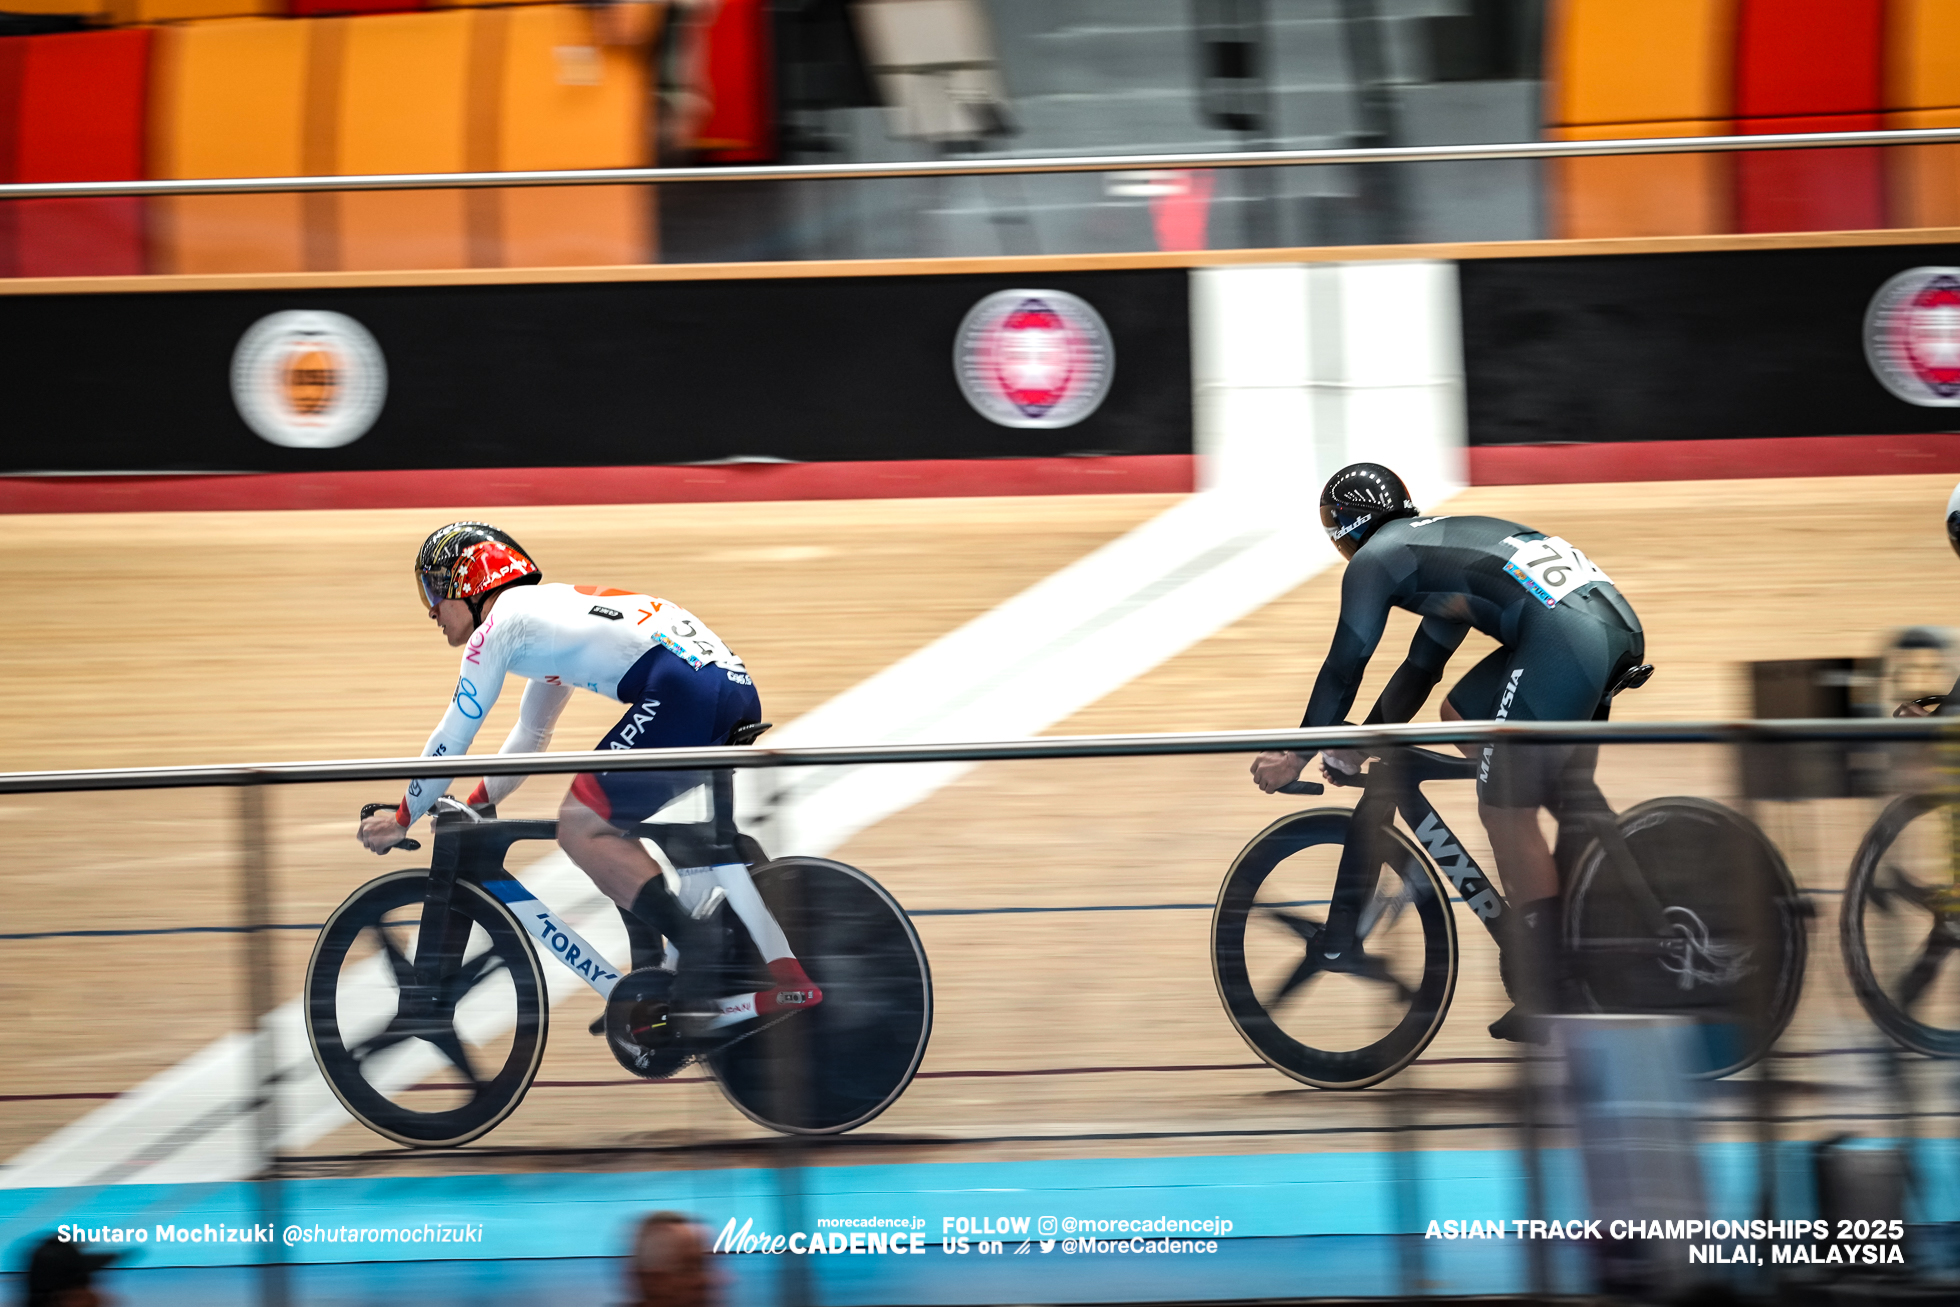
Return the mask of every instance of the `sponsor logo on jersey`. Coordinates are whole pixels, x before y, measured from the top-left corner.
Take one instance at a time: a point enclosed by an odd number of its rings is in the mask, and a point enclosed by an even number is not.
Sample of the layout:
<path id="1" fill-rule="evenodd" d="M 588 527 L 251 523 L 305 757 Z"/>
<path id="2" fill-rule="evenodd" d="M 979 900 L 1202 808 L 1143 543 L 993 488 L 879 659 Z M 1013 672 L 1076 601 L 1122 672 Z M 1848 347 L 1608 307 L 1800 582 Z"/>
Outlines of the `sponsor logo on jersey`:
<path id="1" fill-rule="evenodd" d="M 1960 407 L 1960 267 L 1919 267 L 1894 275 L 1875 293 L 1866 313 L 1864 336 L 1866 358 L 1875 376 L 1893 396 L 1915 405 L 1933 407 Z"/>
<path id="2" fill-rule="evenodd" d="M 588 610 L 588 614 L 610 620 L 623 620 L 623 613 L 614 609 L 598 605 L 594 605 Z"/>
<path id="3" fill-rule="evenodd" d="M 249 427 L 267 442 L 290 448 L 319 449 L 340 447 L 361 438 L 377 419 L 385 401 L 387 384 L 385 360 L 375 339 L 359 322 L 343 314 L 323 311 L 284 311 L 263 317 L 242 336 L 232 358 L 231 389 L 236 408 Z"/>
<path id="4" fill-rule="evenodd" d="M 955 372 L 963 394 L 978 413 L 999 425 L 1023 428 L 1059 428 L 1074 425 L 1091 415 L 1105 398 L 1114 375 L 1114 347 L 1107 328 L 1093 307 L 1075 295 L 1051 290 L 1007 290 L 990 295 L 971 308 L 955 336 Z"/>

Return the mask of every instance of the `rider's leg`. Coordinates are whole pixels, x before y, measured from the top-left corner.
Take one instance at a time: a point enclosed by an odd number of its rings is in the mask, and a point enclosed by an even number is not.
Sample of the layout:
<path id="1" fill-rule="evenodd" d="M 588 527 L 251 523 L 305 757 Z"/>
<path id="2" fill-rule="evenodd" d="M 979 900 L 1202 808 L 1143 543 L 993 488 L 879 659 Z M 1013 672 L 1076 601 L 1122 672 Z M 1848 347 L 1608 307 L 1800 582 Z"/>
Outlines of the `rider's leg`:
<path id="1" fill-rule="evenodd" d="M 579 775 L 561 810 L 560 839 L 568 854 L 618 904 L 676 942 L 683 962 L 683 982 L 717 984 L 721 931 L 713 913 L 716 890 L 750 935 L 771 977 L 770 988 L 730 1000 L 718 999 L 722 1017 L 730 1021 L 821 1002 L 821 993 L 794 956 L 786 936 L 760 896 L 738 849 L 671 847 L 682 888 L 677 899 L 651 856 L 628 832 L 681 794 L 710 778 L 696 773 L 625 771 Z M 737 722 L 759 719 L 760 706 L 749 677 L 714 666 L 694 669 L 667 652 L 657 650 L 625 716 L 596 748 L 623 749 L 697 746 L 725 741 Z"/>
<path id="2" fill-rule="evenodd" d="M 1466 720 L 1464 714 L 1459 711 L 1450 699 L 1446 698 L 1440 706 L 1439 715 L 1442 721 L 1449 722 Z M 1466 758 L 1476 758 L 1479 746 L 1471 743 L 1462 742 L 1453 746 Z"/>
<path id="3" fill-rule="evenodd" d="M 562 801 L 558 816 L 558 840 L 568 857 L 617 905 L 628 912 L 649 882 L 661 879 L 659 865 L 641 843 L 594 810 L 581 795 L 581 785 L 575 784 Z M 659 928 L 663 924 L 655 921 L 646 923 Z"/>
<path id="4" fill-rule="evenodd" d="M 1558 874 L 1552 850 L 1539 823 L 1539 808 L 1498 807 L 1480 800 L 1479 815 L 1490 839 L 1505 896 L 1510 903 L 1519 904 L 1555 897 L 1559 891 Z"/>
<path id="5" fill-rule="evenodd" d="M 1565 984 L 1558 863 L 1540 824 L 1539 811 L 1559 803 L 1561 779 L 1574 749 L 1572 745 L 1504 743 L 1483 746 L 1478 774 L 1479 815 L 1486 829 L 1509 907 L 1500 929 L 1500 975 L 1515 1006 L 1489 1027 L 1494 1038 L 1537 1040 L 1545 1036 L 1533 1017 L 1561 1009 Z M 1589 651 L 1570 647 L 1558 624 L 1539 626 L 1538 638 L 1511 652 L 1490 717 L 1500 721 L 1556 721 L 1589 718 L 1604 684 L 1595 684 L 1606 668 L 1593 669 Z"/>
<path id="6" fill-rule="evenodd" d="M 1562 942 L 1561 873 L 1570 869 L 1589 840 L 1589 826 L 1607 807 L 1591 775 L 1598 759 L 1596 745 L 1504 745 L 1485 750 L 1479 774 L 1479 804 L 1512 905 L 1512 968 L 1521 978 L 1512 998 L 1525 1010 L 1552 1011 L 1564 1005 L 1570 977 Z M 1644 643 L 1625 606 L 1604 592 L 1587 592 L 1552 610 L 1529 609 L 1494 717 L 1516 721 L 1578 721 L 1603 719 L 1606 690 L 1618 672 L 1638 661 Z M 1515 1009 L 1491 1027 L 1494 1036 L 1517 1039 L 1531 1024 Z M 1539 807 L 1550 809 L 1559 821 L 1558 850 L 1548 848 L 1536 816 Z"/>

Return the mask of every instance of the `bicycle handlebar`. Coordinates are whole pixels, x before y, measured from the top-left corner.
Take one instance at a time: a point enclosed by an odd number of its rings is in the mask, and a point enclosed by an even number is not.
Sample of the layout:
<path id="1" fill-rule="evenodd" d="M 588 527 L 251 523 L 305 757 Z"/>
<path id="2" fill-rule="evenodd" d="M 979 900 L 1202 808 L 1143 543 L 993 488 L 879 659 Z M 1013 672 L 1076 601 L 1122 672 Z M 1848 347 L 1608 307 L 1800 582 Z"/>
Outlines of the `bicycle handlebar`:
<path id="1" fill-rule="evenodd" d="M 396 806 L 386 803 L 367 803 L 361 808 L 360 820 L 364 822 L 375 813 Z M 406 851 L 417 851 L 421 846 L 419 840 L 405 837 L 391 848 Z"/>
<path id="2" fill-rule="evenodd" d="M 1325 787 L 1320 783 L 1304 781 L 1295 781 L 1279 787 L 1278 793 L 1294 795 L 1319 795 L 1325 793 Z"/>

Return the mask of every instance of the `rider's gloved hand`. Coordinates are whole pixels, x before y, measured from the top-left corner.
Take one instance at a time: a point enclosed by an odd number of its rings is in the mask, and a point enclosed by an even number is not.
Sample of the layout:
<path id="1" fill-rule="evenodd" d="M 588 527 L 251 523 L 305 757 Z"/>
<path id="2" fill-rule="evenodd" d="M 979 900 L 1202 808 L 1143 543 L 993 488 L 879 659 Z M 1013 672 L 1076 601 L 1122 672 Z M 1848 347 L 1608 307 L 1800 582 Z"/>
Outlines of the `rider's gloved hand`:
<path id="1" fill-rule="evenodd" d="M 406 838 L 406 828 L 398 821 L 398 812 L 384 810 L 376 812 L 362 820 L 358 829 L 358 839 L 368 850 L 378 855 L 383 854 Z"/>
<path id="2" fill-rule="evenodd" d="M 1267 794 L 1277 792 L 1280 788 L 1297 780 L 1313 755 L 1287 751 L 1269 751 L 1256 756 L 1251 766 L 1251 773 L 1258 787 Z"/>

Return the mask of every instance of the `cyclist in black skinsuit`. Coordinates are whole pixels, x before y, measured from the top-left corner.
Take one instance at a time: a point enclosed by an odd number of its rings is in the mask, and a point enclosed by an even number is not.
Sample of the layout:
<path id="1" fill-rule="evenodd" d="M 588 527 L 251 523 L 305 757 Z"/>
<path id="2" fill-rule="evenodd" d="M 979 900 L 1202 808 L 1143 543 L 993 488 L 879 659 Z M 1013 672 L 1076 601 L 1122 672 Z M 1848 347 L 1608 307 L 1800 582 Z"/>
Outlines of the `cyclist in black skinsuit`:
<path id="1" fill-rule="evenodd" d="M 1619 680 L 1642 662 L 1644 639 L 1639 620 L 1607 576 L 1567 542 L 1509 521 L 1478 516 L 1419 516 L 1399 476 L 1383 466 L 1363 463 L 1344 468 L 1329 481 L 1322 495 L 1322 522 L 1349 564 L 1343 579 L 1340 623 L 1312 691 L 1302 727 L 1341 725 L 1393 607 L 1423 618 L 1405 658 L 1365 721 L 1369 724 L 1408 721 L 1418 711 L 1472 626 L 1500 644 L 1455 684 L 1442 709 L 1444 719 L 1536 721 L 1603 720 Z M 1540 806 L 1560 815 L 1565 778 L 1589 779 L 1597 762 L 1597 745 L 1504 745 L 1462 750 L 1479 759 L 1479 814 L 1489 834 L 1516 925 L 1503 947 L 1505 983 L 1518 1005 L 1490 1027 L 1495 1038 L 1518 1039 L 1527 1031 L 1519 1009 L 1545 1011 L 1556 1004 L 1559 883 L 1585 844 L 1579 823 L 1561 821 L 1557 852 L 1548 847 L 1537 823 Z M 1269 793 L 1296 779 L 1312 755 L 1274 751 L 1253 763 L 1254 780 Z M 1323 765 L 1352 773 L 1365 758 L 1358 750 L 1330 750 Z M 1519 993 L 1522 976 L 1553 978 L 1538 994 Z"/>

